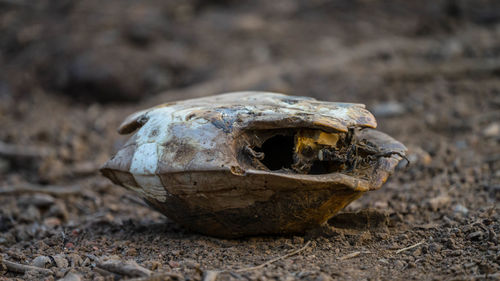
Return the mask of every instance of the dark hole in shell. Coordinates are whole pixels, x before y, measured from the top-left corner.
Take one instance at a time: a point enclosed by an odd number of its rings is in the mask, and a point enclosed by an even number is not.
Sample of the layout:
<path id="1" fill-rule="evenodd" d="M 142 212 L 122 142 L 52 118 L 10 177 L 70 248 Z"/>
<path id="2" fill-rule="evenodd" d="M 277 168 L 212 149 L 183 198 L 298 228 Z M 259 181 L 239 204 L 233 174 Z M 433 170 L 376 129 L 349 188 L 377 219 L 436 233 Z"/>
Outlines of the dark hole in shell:
<path id="1" fill-rule="evenodd" d="M 255 148 L 256 152 L 264 152 L 264 157 L 261 161 L 269 170 L 274 171 L 284 169 L 290 169 L 294 161 L 294 149 L 295 143 L 293 135 L 277 135 L 270 138 L 264 142 L 261 148 Z"/>

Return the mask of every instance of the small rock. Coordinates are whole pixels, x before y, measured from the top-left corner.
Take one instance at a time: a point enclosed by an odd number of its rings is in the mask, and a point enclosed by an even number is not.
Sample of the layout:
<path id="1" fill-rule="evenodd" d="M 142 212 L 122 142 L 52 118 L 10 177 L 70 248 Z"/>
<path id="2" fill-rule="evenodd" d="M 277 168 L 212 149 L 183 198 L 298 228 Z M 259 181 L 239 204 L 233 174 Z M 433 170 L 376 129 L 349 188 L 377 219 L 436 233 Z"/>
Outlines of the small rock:
<path id="1" fill-rule="evenodd" d="M 132 247 L 130 248 L 126 251 L 126 255 L 131 256 L 137 256 L 138 252 L 137 254 L 137 249 Z"/>
<path id="2" fill-rule="evenodd" d="M 495 137 L 500 136 L 500 124 L 499 122 L 495 122 L 490 124 L 485 128 L 483 129 L 482 134 L 487 137 Z"/>
<path id="3" fill-rule="evenodd" d="M 378 209 L 385 210 L 388 208 L 388 202 L 386 201 L 378 201 L 374 202 L 374 208 Z"/>
<path id="4" fill-rule="evenodd" d="M 203 272 L 203 281 L 214 281 L 216 280 L 218 276 L 218 272 L 216 271 L 210 270 Z"/>
<path id="5" fill-rule="evenodd" d="M 450 203 L 451 199 L 451 197 L 447 195 L 439 195 L 439 196 L 432 198 L 428 201 L 429 205 L 433 211 L 436 211 L 441 208 L 444 207 Z"/>
<path id="6" fill-rule="evenodd" d="M 65 256 L 64 254 L 58 254 L 54 256 L 52 256 L 52 257 L 55 263 L 58 268 L 67 268 L 69 265 L 68 261 Z"/>
<path id="7" fill-rule="evenodd" d="M 50 267 L 51 263 L 51 259 L 49 257 L 45 256 L 39 256 L 32 260 L 32 262 L 31 265 L 42 268 L 46 268 Z"/>
<path id="8" fill-rule="evenodd" d="M 182 263 L 185 267 L 193 269 L 201 267 L 200 266 L 200 265 L 196 260 L 190 259 L 185 259 Z"/>
<path id="9" fill-rule="evenodd" d="M 407 268 L 415 268 L 416 266 L 417 265 L 413 262 L 409 262 L 407 265 Z"/>
<path id="10" fill-rule="evenodd" d="M 389 261 L 386 259 L 382 258 L 378 260 L 380 261 L 379 262 L 386 264 L 389 264 Z"/>
<path id="11" fill-rule="evenodd" d="M 49 280 L 51 279 L 47 279 L 47 273 L 39 271 L 33 270 L 29 270 L 25 272 L 21 280 Z"/>
<path id="12" fill-rule="evenodd" d="M 412 254 L 414 257 L 417 257 L 421 255 L 422 253 L 422 248 L 418 247 L 420 248 L 415 249 Z"/>
<path id="13" fill-rule="evenodd" d="M 66 259 L 68 260 L 70 266 L 73 267 L 77 267 L 82 266 L 83 262 L 82 258 L 77 254 L 71 253 L 66 255 Z"/>
<path id="14" fill-rule="evenodd" d="M 58 218 L 54 217 L 50 217 L 45 219 L 44 219 L 43 223 L 47 226 L 51 228 L 54 228 L 60 225 L 61 225 L 61 220 Z"/>
<path id="15" fill-rule="evenodd" d="M 180 267 L 179 263 L 175 261 L 170 261 L 167 263 L 171 266 L 169 267 L 176 268 Z"/>
<path id="16" fill-rule="evenodd" d="M 416 164 L 426 166 L 430 165 L 432 161 L 432 158 L 429 153 L 420 147 L 416 146 L 411 146 L 411 144 L 408 148 L 407 155 L 407 159 L 402 159 L 398 164 L 397 169 L 402 170 L 400 169 L 404 169 L 409 165 L 414 165 Z"/>
<path id="17" fill-rule="evenodd" d="M 51 217 L 56 217 L 61 219 L 64 221 L 68 219 L 69 215 L 65 204 L 59 202 L 57 203 L 52 205 L 48 211 L 46 215 L 46 216 Z"/>
<path id="18" fill-rule="evenodd" d="M 424 165 L 428 165 L 432 162 L 432 158 L 429 153 L 420 147 L 416 146 L 410 146 L 408 149 L 408 160 L 412 163 L 418 163 Z"/>
<path id="19" fill-rule="evenodd" d="M 496 233 L 490 228 L 488 231 L 488 235 L 489 241 L 495 244 L 496 246 L 498 243 L 498 237 Z"/>
<path id="20" fill-rule="evenodd" d="M 395 268 L 402 268 L 406 265 L 405 264 L 404 262 L 400 260 L 397 260 L 393 263 Z"/>
<path id="21" fill-rule="evenodd" d="M 155 260 L 150 260 L 152 261 L 147 261 L 146 264 L 146 268 L 150 269 L 152 271 L 158 270 L 158 269 L 162 268 L 162 262 Z"/>
<path id="22" fill-rule="evenodd" d="M 403 114 L 407 111 L 404 105 L 400 103 L 396 102 L 387 102 L 385 103 L 381 103 L 374 106 L 372 110 L 371 110 L 376 117 L 392 117 L 399 116 Z"/>
<path id="23" fill-rule="evenodd" d="M 460 204 L 456 204 L 453 208 L 453 211 L 456 213 L 460 213 L 464 215 L 467 215 L 469 211 L 466 207 Z"/>
<path id="24" fill-rule="evenodd" d="M 31 196 L 22 197 L 19 201 L 20 204 L 25 205 L 33 205 L 37 207 L 42 208 L 50 206 L 55 203 L 55 198 L 50 195 L 46 194 L 35 194 Z"/>
<path id="25" fill-rule="evenodd" d="M 443 245 L 438 243 L 431 243 L 429 246 L 429 250 L 434 253 L 439 253 L 443 249 Z"/>
<path id="26" fill-rule="evenodd" d="M 318 281 L 333 281 L 333 278 L 325 273 L 321 272 L 315 280 Z"/>
<path id="27" fill-rule="evenodd" d="M 483 235 L 484 234 L 480 231 L 476 231 L 476 232 L 471 233 L 466 237 L 470 240 L 476 241 L 481 240 L 481 239 Z"/>

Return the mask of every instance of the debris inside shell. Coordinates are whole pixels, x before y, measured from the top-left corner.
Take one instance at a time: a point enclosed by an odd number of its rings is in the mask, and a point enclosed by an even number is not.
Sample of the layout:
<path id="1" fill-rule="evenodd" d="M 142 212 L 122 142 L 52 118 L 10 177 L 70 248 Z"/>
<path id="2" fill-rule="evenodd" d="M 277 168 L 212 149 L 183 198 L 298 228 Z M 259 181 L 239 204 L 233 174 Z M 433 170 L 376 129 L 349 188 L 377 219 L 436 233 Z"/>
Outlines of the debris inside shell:
<path id="1" fill-rule="evenodd" d="M 295 129 L 255 131 L 245 133 L 246 145 L 242 145 L 241 161 L 261 170 L 287 173 L 310 174 L 314 175 L 338 172 L 353 174 L 357 171 L 368 168 L 376 162 L 377 158 L 381 156 L 381 152 L 377 146 L 365 140 L 357 140 L 355 130 L 351 129 L 347 132 L 329 133 L 319 130 L 299 128 Z"/>
<path id="2" fill-rule="evenodd" d="M 136 132 L 122 149 L 102 167 L 101 172 L 114 182 L 138 193 L 147 203 L 174 220 L 194 230 L 211 235 L 229 237 L 260 234 L 297 233 L 322 223 L 367 191 L 380 188 L 405 154 L 407 148 L 390 137 L 373 129 L 377 125 L 374 116 L 360 104 L 321 102 L 311 98 L 261 92 L 239 92 L 165 104 L 133 114 L 124 121 L 118 131 L 123 134 Z"/>

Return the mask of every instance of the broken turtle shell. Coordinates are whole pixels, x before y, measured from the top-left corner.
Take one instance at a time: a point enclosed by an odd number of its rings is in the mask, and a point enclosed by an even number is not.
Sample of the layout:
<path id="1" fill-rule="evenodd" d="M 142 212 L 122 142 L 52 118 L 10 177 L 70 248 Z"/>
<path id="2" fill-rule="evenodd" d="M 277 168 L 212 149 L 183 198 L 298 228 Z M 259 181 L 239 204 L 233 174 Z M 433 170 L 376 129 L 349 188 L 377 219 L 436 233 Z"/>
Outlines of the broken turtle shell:
<path id="1" fill-rule="evenodd" d="M 236 237 L 248 235 L 301 233 L 323 223 L 344 207 L 367 191 L 379 189 L 405 154 L 405 146 L 385 134 L 372 129 L 376 127 L 375 117 L 361 104 L 323 102 L 310 98 L 263 92 L 239 92 L 163 104 L 134 114 L 128 117 L 118 129 L 121 134 L 136 132 L 124 146 L 101 169 L 102 174 L 117 184 L 136 192 L 151 206 L 185 227 L 206 234 L 221 237 Z"/>

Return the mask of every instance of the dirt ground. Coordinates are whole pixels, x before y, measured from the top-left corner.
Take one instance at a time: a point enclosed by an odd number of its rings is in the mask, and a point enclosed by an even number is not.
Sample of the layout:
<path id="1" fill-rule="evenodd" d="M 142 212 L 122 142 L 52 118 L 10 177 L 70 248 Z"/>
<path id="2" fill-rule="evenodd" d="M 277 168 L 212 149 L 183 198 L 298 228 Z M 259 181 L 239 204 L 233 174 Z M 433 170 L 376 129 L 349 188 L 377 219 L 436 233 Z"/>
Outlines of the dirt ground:
<path id="1" fill-rule="evenodd" d="M 0 11 L 0 280 L 83 280 L 122 280 L 151 271 L 155 277 L 142 280 L 212 280 L 218 270 L 217 280 L 500 280 L 500 215 L 498 210 L 500 195 L 500 3 L 496 1 L 394 1 L 364 0 L 264 1 L 198 0 L 180 1 L 96 1 L 39 1 L 1 0 Z M 130 113 L 161 102 L 246 89 L 274 91 L 326 100 L 363 103 L 375 114 L 381 129 L 409 147 L 410 167 L 398 170 L 380 190 L 368 193 L 322 227 L 299 237 L 254 237 L 232 240 L 217 239 L 190 232 L 144 205 L 135 195 L 100 176 L 97 170 L 128 138 L 115 132 L 119 124 Z M 133 261 L 140 265 L 136 271 L 117 272 L 102 265 L 105 260 L 120 262 Z M 42 267 L 48 270 L 13 269 L 12 263 Z M 271 264 L 251 270 L 253 266 L 284 256 Z"/>

